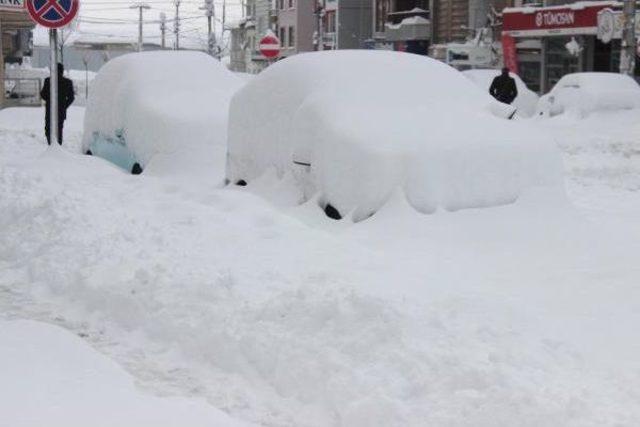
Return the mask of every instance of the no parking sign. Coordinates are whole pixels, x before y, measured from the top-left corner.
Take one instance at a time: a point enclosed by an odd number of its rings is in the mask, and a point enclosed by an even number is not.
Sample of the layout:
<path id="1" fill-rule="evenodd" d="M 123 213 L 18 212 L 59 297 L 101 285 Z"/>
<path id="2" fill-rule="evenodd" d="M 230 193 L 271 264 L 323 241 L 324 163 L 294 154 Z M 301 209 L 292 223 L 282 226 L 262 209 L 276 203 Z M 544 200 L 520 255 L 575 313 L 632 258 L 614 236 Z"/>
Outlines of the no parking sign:
<path id="1" fill-rule="evenodd" d="M 55 29 L 63 27 L 69 24 L 77 15 L 79 7 L 79 0 L 26 0 L 26 7 L 33 21 L 40 25 L 50 29 Z"/>

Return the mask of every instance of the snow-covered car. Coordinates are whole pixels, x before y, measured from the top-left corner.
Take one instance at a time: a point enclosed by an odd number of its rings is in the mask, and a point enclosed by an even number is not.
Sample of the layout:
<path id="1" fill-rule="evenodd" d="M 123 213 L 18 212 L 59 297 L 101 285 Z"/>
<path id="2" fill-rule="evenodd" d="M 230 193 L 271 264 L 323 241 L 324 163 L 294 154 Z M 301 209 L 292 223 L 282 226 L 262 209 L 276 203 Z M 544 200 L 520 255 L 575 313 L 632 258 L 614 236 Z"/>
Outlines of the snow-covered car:
<path id="1" fill-rule="evenodd" d="M 397 52 L 369 51 L 332 51 L 297 55 L 278 62 L 261 73 L 235 94 L 231 102 L 226 175 L 228 182 L 245 185 L 273 171 L 281 178 L 292 177 L 299 191 L 297 199 L 302 202 L 316 198 L 329 217 L 340 218 L 350 214 L 356 222 L 377 212 L 398 188 L 403 190 L 409 203 L 420 212 L 430 213 L 442 208 L 449 210 L 500 205 L 513 202 L 529 187 L 561 185 L 561 162 L 551 139 L 528 127 L 528 123 L 507 120 L 514 108 L 498 102 L 457 71 L 447 65 L 427 57 Z"/>
<path id="2" fill-rule="evenodd" d="M 517 74 L 510 73 L 510 76 L 515 79 L 518 95 L 512 105 L 517 108 L 518 115 L 525 117 L 530 117 L 534 115 L 539 98 L 535 92 L 531 91 Z M 494 78 L 500 75 L 501 71 L 493 69 L 474 69 L 462 71 L 463 75 L 479 86 L 483 90 L 488 92 Z"/>
<path id="3" fill-rule="evenodd" d="M 229 102 L 234 92 L 244 83 L 217 61 L 204 53 L 164 51 L 129 54 L 115 58 L 103 67 L 94 80 L 86 111 L 82 149 L 84 153 L 100 156 L 133 173 L 141 173 L 158 154 L 171 155 L 215 144 L 222 146 L 226 143 L 226 126 Z"/>
<path id="4" fill-rule="evenodd" d="M 561 78 L 549 93 L 541 97 L 538 103 L 536 114 L 543 117 L 551 117 L 566 113 L 572 114 L 578 117 L 583 117 L 593 112 L 640 108 L 640 86 L 631 77 L 617 73 L 595 72 L 569 74 Z"/>

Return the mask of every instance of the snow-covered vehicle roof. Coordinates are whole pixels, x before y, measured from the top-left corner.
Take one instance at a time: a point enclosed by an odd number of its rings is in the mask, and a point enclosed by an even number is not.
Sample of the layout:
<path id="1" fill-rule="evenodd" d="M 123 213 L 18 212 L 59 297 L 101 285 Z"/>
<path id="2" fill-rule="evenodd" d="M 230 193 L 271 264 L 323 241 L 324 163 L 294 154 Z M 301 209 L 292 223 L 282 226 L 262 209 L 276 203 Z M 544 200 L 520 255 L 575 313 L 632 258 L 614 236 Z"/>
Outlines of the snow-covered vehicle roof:
<path id="1" fill-rule="evenodd" d="M 582 117 L 590 113 L 598 111 L 607 111 L 640 108 L 640 87 L 636 81 L 630 77 L 622 74 L 602 72 L 587 72 L 583 73 L 575 73 L 566 75 L 560 79 L 549 93 L 540 98 L 537 109 L 537 114 L 541 116 L 553 116 L 565 113 L 570 113 Z"/>
<path id="2" fill-rule="evenodd" d="M 534 115 L 539 97 L 535 92 L 531 91 L 517 74 L 510 73 L 510 76 L 515 79 L 518 95 L 512 104 L 517 110 L 519 115 L 526 117 L 530 117 Z M 501 71 L 494 69 L 475 69 L 462 71 L 463 75 L 468 78 L 476 84 L 483 90 L 488 92 L 494 78 L 500 75 Z"/>
<path id="3" fill-rule="evenodd" d="M 560 160 L 552 141 L 520 123 L 504 119 L 506 105 L 498 102 L 453 68 L 427 57 L 397 52 L 367 51 L 333 51 L 296 55 L 273 65 L 252 80 L 233 97 L 230 108 L 227 168 L 227 179 L 232 182 L 251 181 L 274 169 L 279 176 L 292 175 L 302 190 L 302 199 L 307 200 L 319 193 L 322 202 L 338 210 L 342 216 L 353 212 L 355 219 L 363 218 L 377 211 L 397 188 L 402 188 L 412 206 L 422 212 L 432 212 L 440 207 L 450 210 L 513 203 L 526 188 L 559 184 L 561 175 Z"/>
<path id="4" fill-rule="evenodd" d="M 105 157 L 127 169 L 127 162 L 136 162 L 145 168 L 158 153 L 169 154 L 214 145 L 224 146 L 226 139 L 226 125 L 229 102 L 234 92 L 244 83 L 212 57 L 200 52 L 161 51 L 129 54 L 113 59 L 102 68 L 94 80 L 88 102 L 84 124 L 83 151 L 101 151 Z"/>

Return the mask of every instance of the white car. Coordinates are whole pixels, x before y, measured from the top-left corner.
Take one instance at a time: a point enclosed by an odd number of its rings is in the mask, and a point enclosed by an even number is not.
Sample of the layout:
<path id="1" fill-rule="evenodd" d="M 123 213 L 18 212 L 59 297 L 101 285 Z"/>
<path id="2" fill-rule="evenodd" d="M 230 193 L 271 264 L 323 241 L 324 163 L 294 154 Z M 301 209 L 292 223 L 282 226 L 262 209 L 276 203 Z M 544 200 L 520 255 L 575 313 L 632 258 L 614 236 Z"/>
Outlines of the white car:
<path id="1" fill-rule="evenodd" d="M 534 115 L 539 98 L 535 92 L 531 91 L 517 74 L 510 73 L 510 76 L 515 79 L 518 95 L 512 104 L 517 110 L 517 114 L 523 117 L 530 117 Z M 501 70 L 489 69 L 475 69 L 462 71 L 463 75 L 471 80 L 483 90 L 488 92 L 492 83 L 494 78 L 501 74 Z"/>
<path id="2" fill-rule="evenodd" d="M 542 117 L 552 117 L 562 114 L 569 113 L 579 117 L 583 117 L 593 112 L 640 108 L 640 86 L 631 77 L 617 73 L 595 72 L 569 74 L 561 78 L 549 93 L 541 97 L 538 104 L 536 114 Z"/>
<path id="3" fill-rule="evenodd" d="M 182 154 L 186 151 L 195 151 L 204 146 L 218 145 L 223 146 L 226 142 L 226 127 L 229 102 L 236 90 L 242 86 L 243 82 L 216 60 L 204 53 L 192 52 L 160 51 L 129 54 L 113 59 L 102 68 L 93 82 L 85 116 L 83 143 L 83 152 L 104 158 L 132 173 L 141 173 L 159 154 L 168 155 Z"/>
<path id="4" fill-rule="evenodd" d="M 397 191 L 403 192 L 410 205 L 420 212 L 430 213 L 440 208 L 451 210 L 499 205 L 514 202 L 527 187 L 561 184 L 560 161 L 552 140 L 527 127 L 526 123 L 507 120 L 514 108 L 500 103 L 448 65 L 426 57 L 406 53 L 362 50 L 358 51 L 329 51 L 296 55 L 278 62 L 255 77 L 233 97 L 230 108 L 226 178 L 231 183 L 246 185 L 266 174 L 272 174 L 296 185 L 299 202 L 317 199 L 329 217 L 338 219 L 350 215 L 355 222 L 372 215 Z"/>

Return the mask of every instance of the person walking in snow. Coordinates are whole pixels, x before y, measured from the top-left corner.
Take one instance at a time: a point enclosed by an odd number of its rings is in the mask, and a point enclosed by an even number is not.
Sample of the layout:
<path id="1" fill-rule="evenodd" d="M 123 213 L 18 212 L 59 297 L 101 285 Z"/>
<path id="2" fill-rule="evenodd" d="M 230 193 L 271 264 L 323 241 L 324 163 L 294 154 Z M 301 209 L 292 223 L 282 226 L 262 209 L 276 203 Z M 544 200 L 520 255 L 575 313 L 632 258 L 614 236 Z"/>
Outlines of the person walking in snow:
<path id="1" fill-rule="evenodd" d="M 72 81 L 70 79 L 63 77 L 64 69 L 62 64 L 58 63 L 57 69 L 58 75 L 58 142 L 62 146 L 64 121 L 66 120 L 66 115 L 68 107 L 75 101 L 75 95 Z M 45 102 L 46 109 L 45 118 L 45 132 L 48 144 L 51 145 L 50 124 L 50 107 L 49 103 L 50 93 L 50 79 L 48 76 L 44 82 L 40 95 Z"/>
<path id="2" fill-rule="evenodd" d="M 515 81 L 509 74 L 509 69 L 504 67 L 501 74 L 494 78 L 489 90 L 490 94 L 498 101 L 507 104 L 511 104 L 516 98 L 518 93 Z"/>

